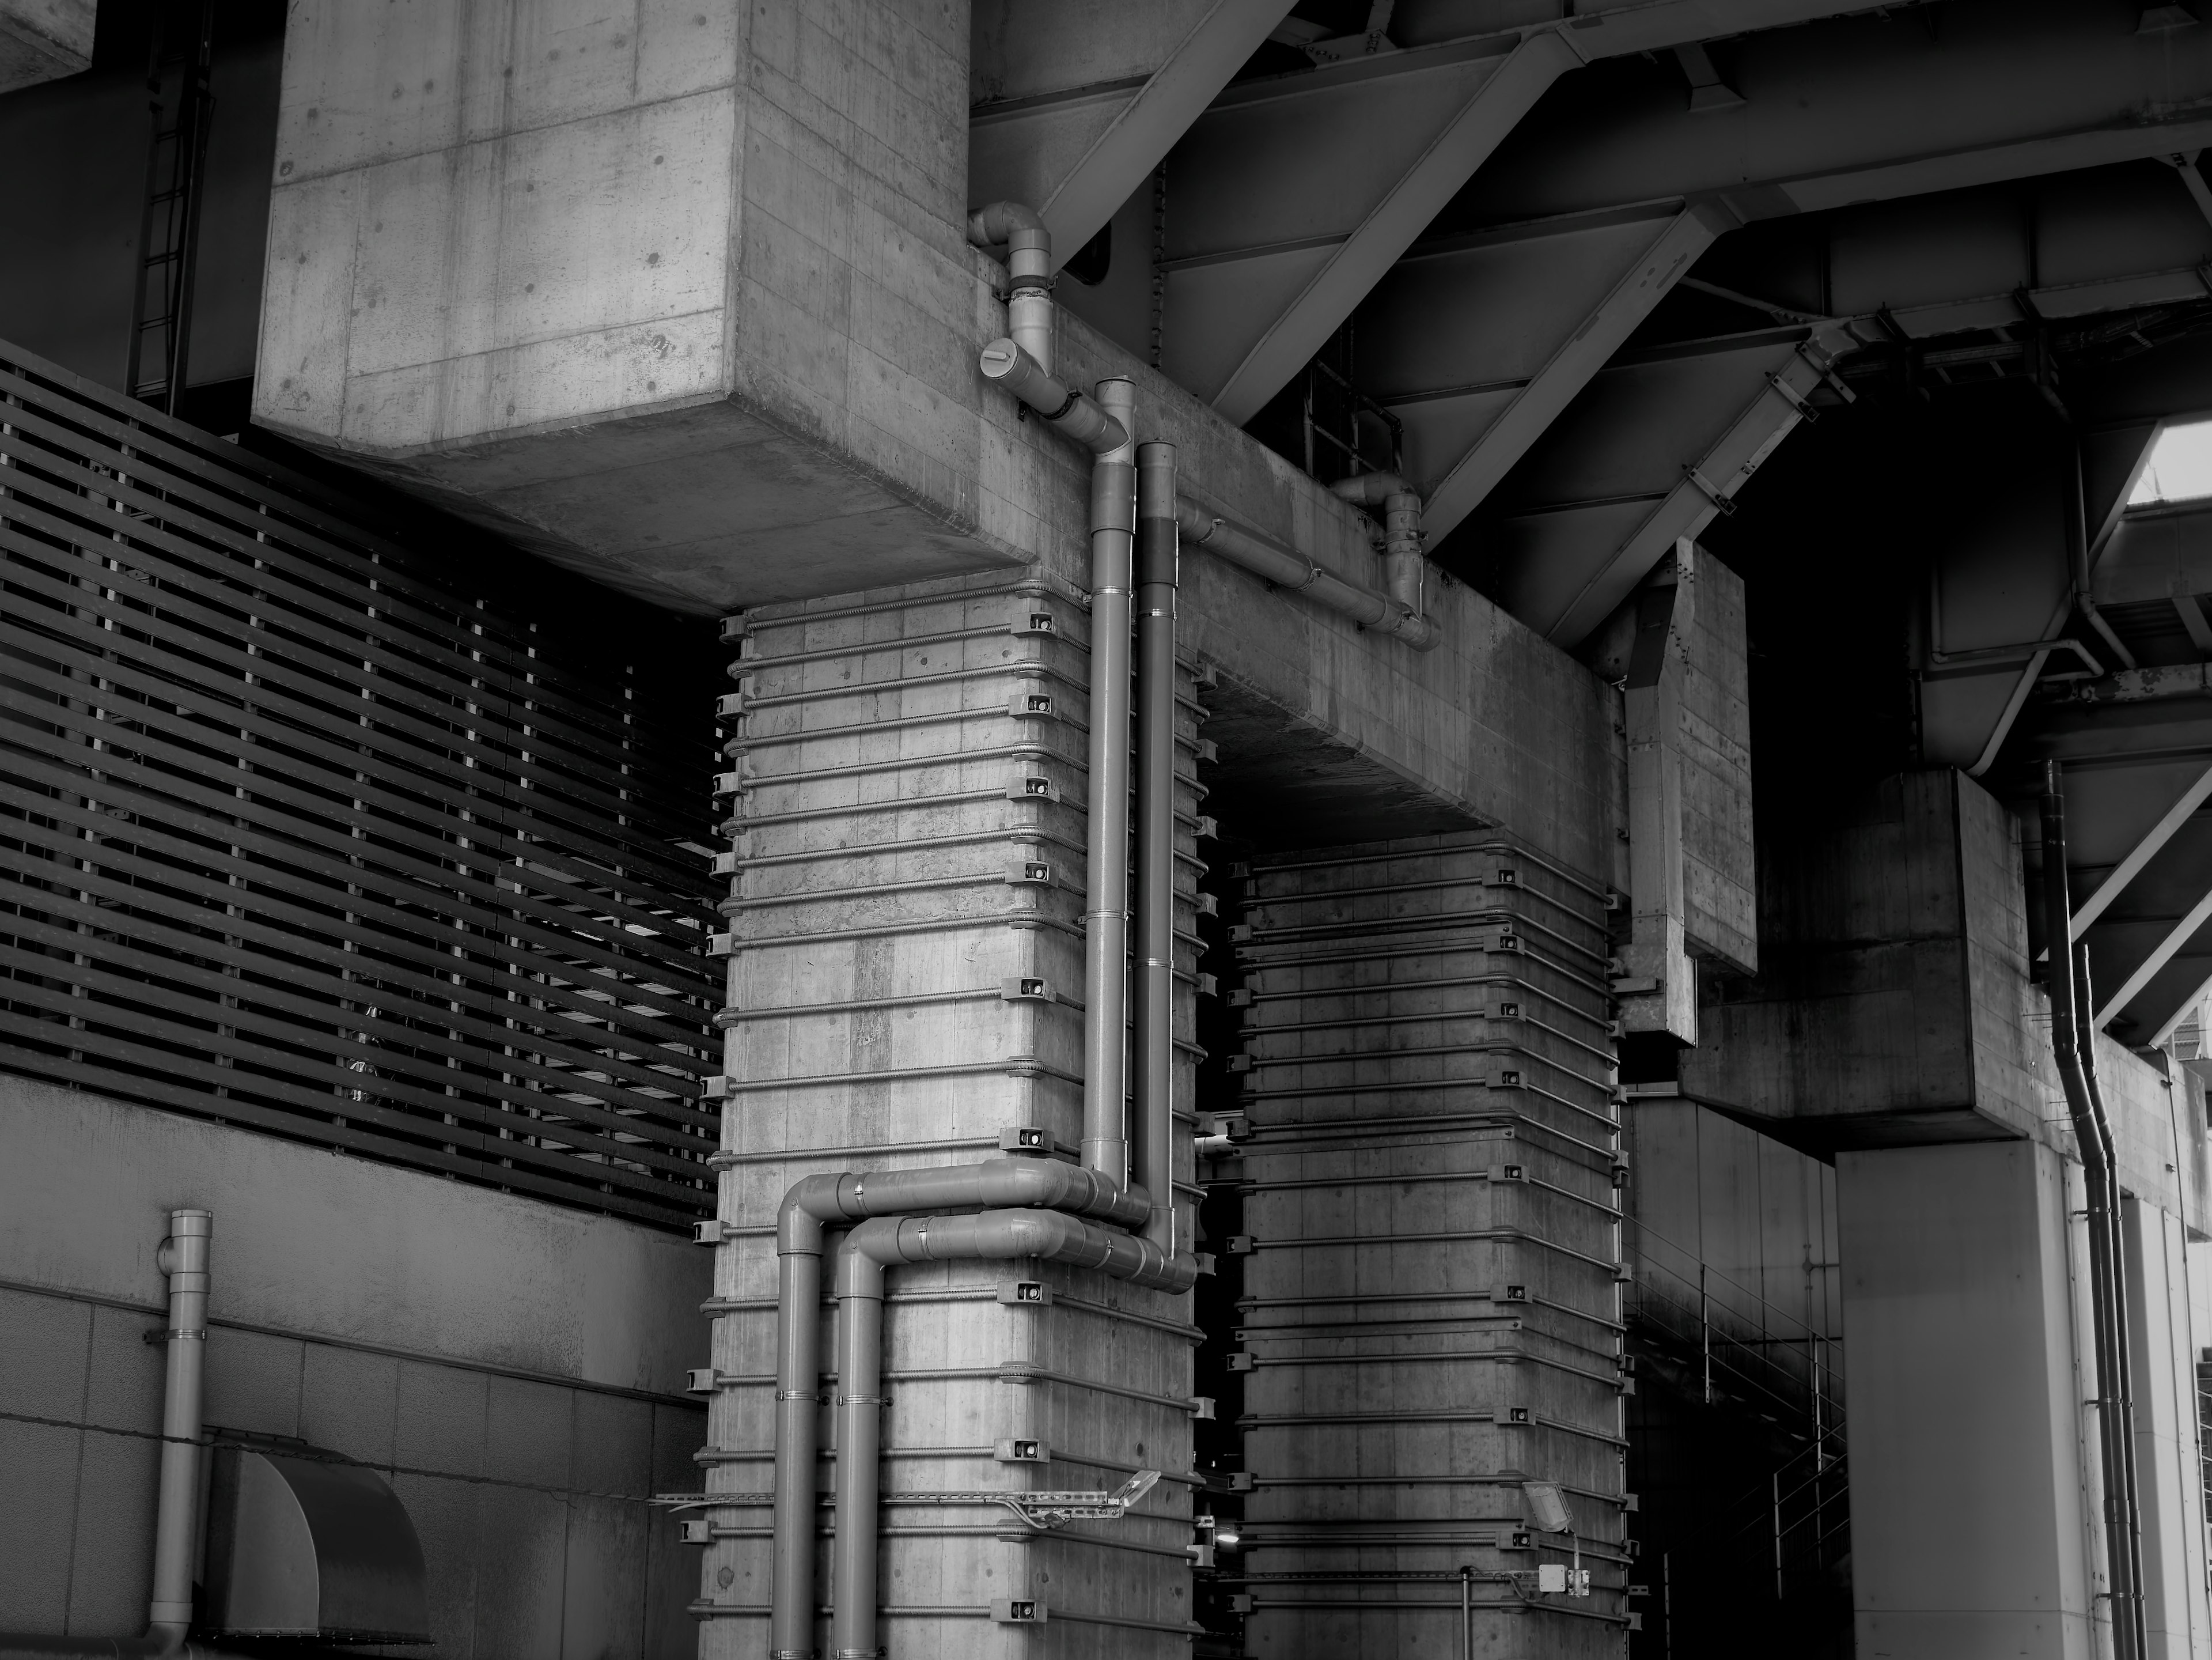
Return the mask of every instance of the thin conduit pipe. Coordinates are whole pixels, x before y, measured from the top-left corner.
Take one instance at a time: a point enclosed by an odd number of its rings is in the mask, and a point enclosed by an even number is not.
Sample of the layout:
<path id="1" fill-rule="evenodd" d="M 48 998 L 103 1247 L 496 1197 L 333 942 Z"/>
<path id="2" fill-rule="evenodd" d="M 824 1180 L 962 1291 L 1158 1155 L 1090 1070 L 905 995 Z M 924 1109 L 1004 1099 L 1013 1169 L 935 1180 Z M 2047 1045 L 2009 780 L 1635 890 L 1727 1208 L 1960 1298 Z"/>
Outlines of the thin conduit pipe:
<path id="1" fill-rule="evenodd" d="M 1137 933 L 1132 1041 L 1134 1075 L 1134 1167 L 1137 1178 L 1156 1201 L 1144 1237 L 1170 1256 L 1176 1250 L 1173 1189 L 1173 974 L 1175 858 L 1175 657 L 1178 569 L 1175 446 L 1151 441 L 1137 450 L 1137 850 L 1135 886 Z"/>
<path id="2" fill-rule="evenodd" d="M 2124 1480 L 2122 1489 L 2137 1648 L 2147 1651 L 2140 1508 L 2140 1482 L 2133 1413 L 2130 1345 L 2125 1291 L 2126 1261 L 2116 1154 L 2094 1059 L 2094 1006 L 2087 944 L 2075 945 L 2075 1000 L 2079 1054 L 2084 1083 L 2102 1140 L 2107 1184 L 2106 1221 L 2113 1268 L 2111 1314 L 2113 1365 L 2111 1399 L 2124 1457 Z"/>
<path id="3" fill-rule="evenodd" d="M 881 1332 L 886 1268 L 933 1261 L 1040 1259 L 1097 1269 L 1137 1285 L 1171 1291 L 1187 1290 L 1196 1276 L 1194 1259 L 1170 1257 L 1146 1239 L 1129 1237 L 1056 1212 L 1000 1210 L 962 1216 L 880 1218 L 852 1229 L 838 1254 L 836 1288 L 841 1382 L 836 1406 L 838 1447 L 835 1519 L 833 1660 L 871 1660 L 883 1652 L 878 1639 L 878 1536 Z"/>
<path id="4" fill-rule="evenodd" d="M 1202 549 L 1280 587 L 1307 593 L 1316 603 L 1368 627 L 1392 635 L 1418 650 L 1430 650 L 1441 643 L 1441 634 L 1432 621 L 1415 613 L 1399 599 L 1338 575 L 1309 557 L 1255 531 L 1217 514 L 1187 496 L 1177 497 L 1177 518 L 1187 544 Z"/>
<path id="5" fill-rule="evenodd" d="M 2074 950 L 2052 950 L 2050 991 L 2054 1054 L 2084 1167 L 2106 1534 L 2117 1652 L 2125 1660 L 2143 1660 L 2147 1653 L 2130 1519 L 2135 1513 L 2124 1397 L 2124 1317 L 2117 1231 L 2116 1185 L 2109 1127 L 2082 1061 L 2085 1007 Z M 2069 939 L 2071 914 L 2067 878 L 2065 812 L 2060 763 L 2046 761 L 2041 807 L 2046 939 L 2060 943 Z"/>
<path id="6" fill-rule="evenodd" d="M 771 1611 L 771 1660 L 814 1660 L 815 1469 L 818 1454 L 817 1394 L 820 1375 L 821 1262 L 827 1228 L 929 1209 L 967 1209 L 1017 1217 L 1041 1213 L 1003 1207 L 1040 1207 L 1130 1225 L 1142 1225 L 1153 1208 L 1143 1191 L 1121 1188 L 1098 1172 L 1049 1160 L 1008 1158 L 978 1164 L 885 1172 L 814 1175 L 793 1185 L 780 1207 L 778 1224 L 778 1328 Z M 1169 1279 L 1195 1271 L 1195 1261 L 1166 1264 Z M 854 1394 L 872 1398 L 878 1388 L 872 1382 Z M 873 1482 L 874 1444 L 872 1440 L 866 1462 Z M 854 1364 L 840 1348 L 841 1375 Z"/>

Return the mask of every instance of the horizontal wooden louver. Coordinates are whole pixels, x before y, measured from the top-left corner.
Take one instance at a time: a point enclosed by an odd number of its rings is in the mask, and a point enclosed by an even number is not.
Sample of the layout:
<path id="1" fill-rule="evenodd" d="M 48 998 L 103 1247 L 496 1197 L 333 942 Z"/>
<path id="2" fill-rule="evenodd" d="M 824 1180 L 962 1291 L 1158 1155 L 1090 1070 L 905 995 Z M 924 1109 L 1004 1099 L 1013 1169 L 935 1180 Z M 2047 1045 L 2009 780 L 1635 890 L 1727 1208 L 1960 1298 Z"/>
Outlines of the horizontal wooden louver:
<path id="1" fill-rule="evenodd" d="M 704 954 L 715 897 L 703 845 L 712 838 L 712 634 L 595 594 L 455 525 L 408 518 L 387 532 L 319 483 L 0 344 L 0 1068 L 580 1206 L 672 1225 L 710 1212 L 717 1116 L 701 1108 L 701 1079 L 719 1072 L 720 976 Z"/>

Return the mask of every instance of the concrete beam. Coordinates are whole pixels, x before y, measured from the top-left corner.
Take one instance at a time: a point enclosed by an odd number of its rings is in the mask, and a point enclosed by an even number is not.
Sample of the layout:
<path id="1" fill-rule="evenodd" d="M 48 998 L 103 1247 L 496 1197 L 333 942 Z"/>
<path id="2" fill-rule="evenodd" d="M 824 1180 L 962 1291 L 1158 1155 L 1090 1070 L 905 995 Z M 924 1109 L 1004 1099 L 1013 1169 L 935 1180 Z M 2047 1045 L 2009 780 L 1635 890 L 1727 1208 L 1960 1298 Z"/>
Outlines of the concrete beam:
<path id="1" fill-rule="evenodd" d="M 82 72 L 90 67 L 98 0 L 0 0 L 0 94 Z"/>
<path id="2" fill-rule="evenodd" d="M 1100 232 L 1267 37 L 1289 8 L 1286 0 L 1156 0 L 1149 6 L 1103 8 L 1063 0 L 1000 0 L 973 8 L 969 193 L 974 204 L 1009 198 L 1037 207 L 1051 232 L 1055 261 L 1062 264 Z"/>

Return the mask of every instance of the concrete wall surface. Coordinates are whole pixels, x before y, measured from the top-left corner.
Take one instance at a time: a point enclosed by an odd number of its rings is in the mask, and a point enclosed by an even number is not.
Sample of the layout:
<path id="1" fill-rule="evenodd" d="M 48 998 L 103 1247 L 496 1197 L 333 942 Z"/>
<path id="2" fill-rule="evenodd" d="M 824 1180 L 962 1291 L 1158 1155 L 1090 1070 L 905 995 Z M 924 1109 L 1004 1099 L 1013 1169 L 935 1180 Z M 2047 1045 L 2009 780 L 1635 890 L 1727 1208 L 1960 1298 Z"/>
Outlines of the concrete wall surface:
<path id="1" fill-rule="evenodd" d="M 1696 1310 L 1702 1268 L 1711 1319 L 1734 1337 L 1759 1341 L 1818 1339 L 1820 1365 L 1840 1371 L 1843 1332 L 1834 1169 L 1698 1104 L 1679 1099 L 1632 1098 L 1624 1114 L 1624 1152 L 1631 1165 L 1626 1250 L 1634 1269 L 1631 1306 L 1660 1302 L 1669 1317 Z"/>
<path id="2" fill-rule="evenodd" d="M 2132 1392 L 2140 1484 L 2138 1504 L 2143 1530 L 2145 1629 L 2153 1660 L 2202 1660 L 2212 1652 L 2212 1601 L 2208 1601 L 2204 1493 L 2188 1255 L 2182 1227 L 2174 1217 L 2136 1199 L 2125 1198 L 2123 1211 Z"/>
<path id="3" fill-rule="evenodd" d="M 2086 1268 L 2076 1275 L 2069 1242 L 2069 1168 L 2046 1146 L 2017 1142 L 1841 1152 L 1838 1160 L 1844 1316 L 1851 1354 L 1845 1385 L 1850 1441 L 1852 1569 L 1859 1653 L 1907 1660 L 1996 1660 L 1996 1657 L 2084 1660 L 2104 1651 L 2101 1545 L 2094 1525 L 2097 1477 L 2076 1323 L 2087 1302 Z"/>
<path id="4" fill-rule="evenodd" d="M 977 350 L 1006 329 L 1003 266 L 964 244 L 968 16 L 957 6 L 770 3 L 717 13 L 641 0 L 592 17 L 501 0 L 427 10 L 309 1 L 288 31 L 255 421 L 385 474 L 590 575 L 692 612 L 841 594 L 1025 562 L 1087 586 L 1087 459 L 981 380 Z M 1195 553 L 1185 560 L 1185 648 L 1211 657 L 1307 748 L 1328 748 L 1366 781 L 1401 784 L 1471 822 L 1501 825 L 1595 877 L 1617 880 L 1612 697 L 1596 677 L 1475 593 L 1432 571 L 1430 601 L 1448 643 L 1419 654 Z M 1123 374 L 1138 383 L 1139 435 L 1178 444 L 1188 491 L 1370 586 L 1382 581 L 1366 517 L 1065 311 L 1055 353 L 1071 385 Z"/>
<path id="5" fill-rule="evenodd" d="M 2028 1136 L 2070 1156 L 2075 1143 L 2051 1049 L 2048 994 L 2033 981 L 2018 825 L 1993 796 L 1954 770 L 1899 775 L 1810 835 L 1771 842 L 1761 864 L 1764 972 L 1755 978 L 1711 982 L 1700 1013 L 1700 1044 L 1680 1056 L 1681 1092 L 1756 1121 L 1776 1120 L 1778 1134 L 1816 1147 L 1887 1146 L 1979 1137 Z M 2124 1187 L 2205 1232 L 2208 1156 L 2204 1116 L 2193 1109 L 2187 1081 L 2100 1034 L 2094 1052 Z"/>
<path id="6" fill-rule="evenodd" d="M 708 1255 L 672 1235 L 28 1080 L 0 1076 L 0 1629 L 92 1635 L 137 1634 L 145 1622 L 165 1350 L 143 1340 L 163 1325 L 165 1284 L 154 1262 L 172 1207 L 198 1205 L 215 1213 L 205 1420 L 211 1426 L 299 1438 L 380 1468 L 407 1505 L 425 1552 L 439 1656 L 678 1657 L 692 1653 L 698 1560 L 645 1495 L 700 1486 L 692 1455 L 704 1438 L 704 1414 L 682 1394 L 684 1370 L 707 1347 L 697 1305 L 710 1287 Z"/>

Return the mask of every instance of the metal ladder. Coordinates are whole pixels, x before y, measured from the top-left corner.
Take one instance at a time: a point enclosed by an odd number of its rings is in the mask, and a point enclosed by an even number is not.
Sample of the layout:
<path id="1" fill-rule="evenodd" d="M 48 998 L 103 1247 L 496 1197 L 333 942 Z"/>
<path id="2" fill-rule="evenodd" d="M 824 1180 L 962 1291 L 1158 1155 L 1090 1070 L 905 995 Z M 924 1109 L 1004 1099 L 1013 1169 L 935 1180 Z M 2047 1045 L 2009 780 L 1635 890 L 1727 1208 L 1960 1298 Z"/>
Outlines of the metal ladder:
<path id="1" fill-rule="evenodd" d="M 147 79 L 150 125 L 138 278 L 128 359 L 127 386 L 131 395 L 175 414 L 185 384 L 194 273 L 208 138 L 215 103 L 210 88 L 216 0 L 198 0 L 198 4 L 171 4 L 158 10 L 152 27 Z"/>

